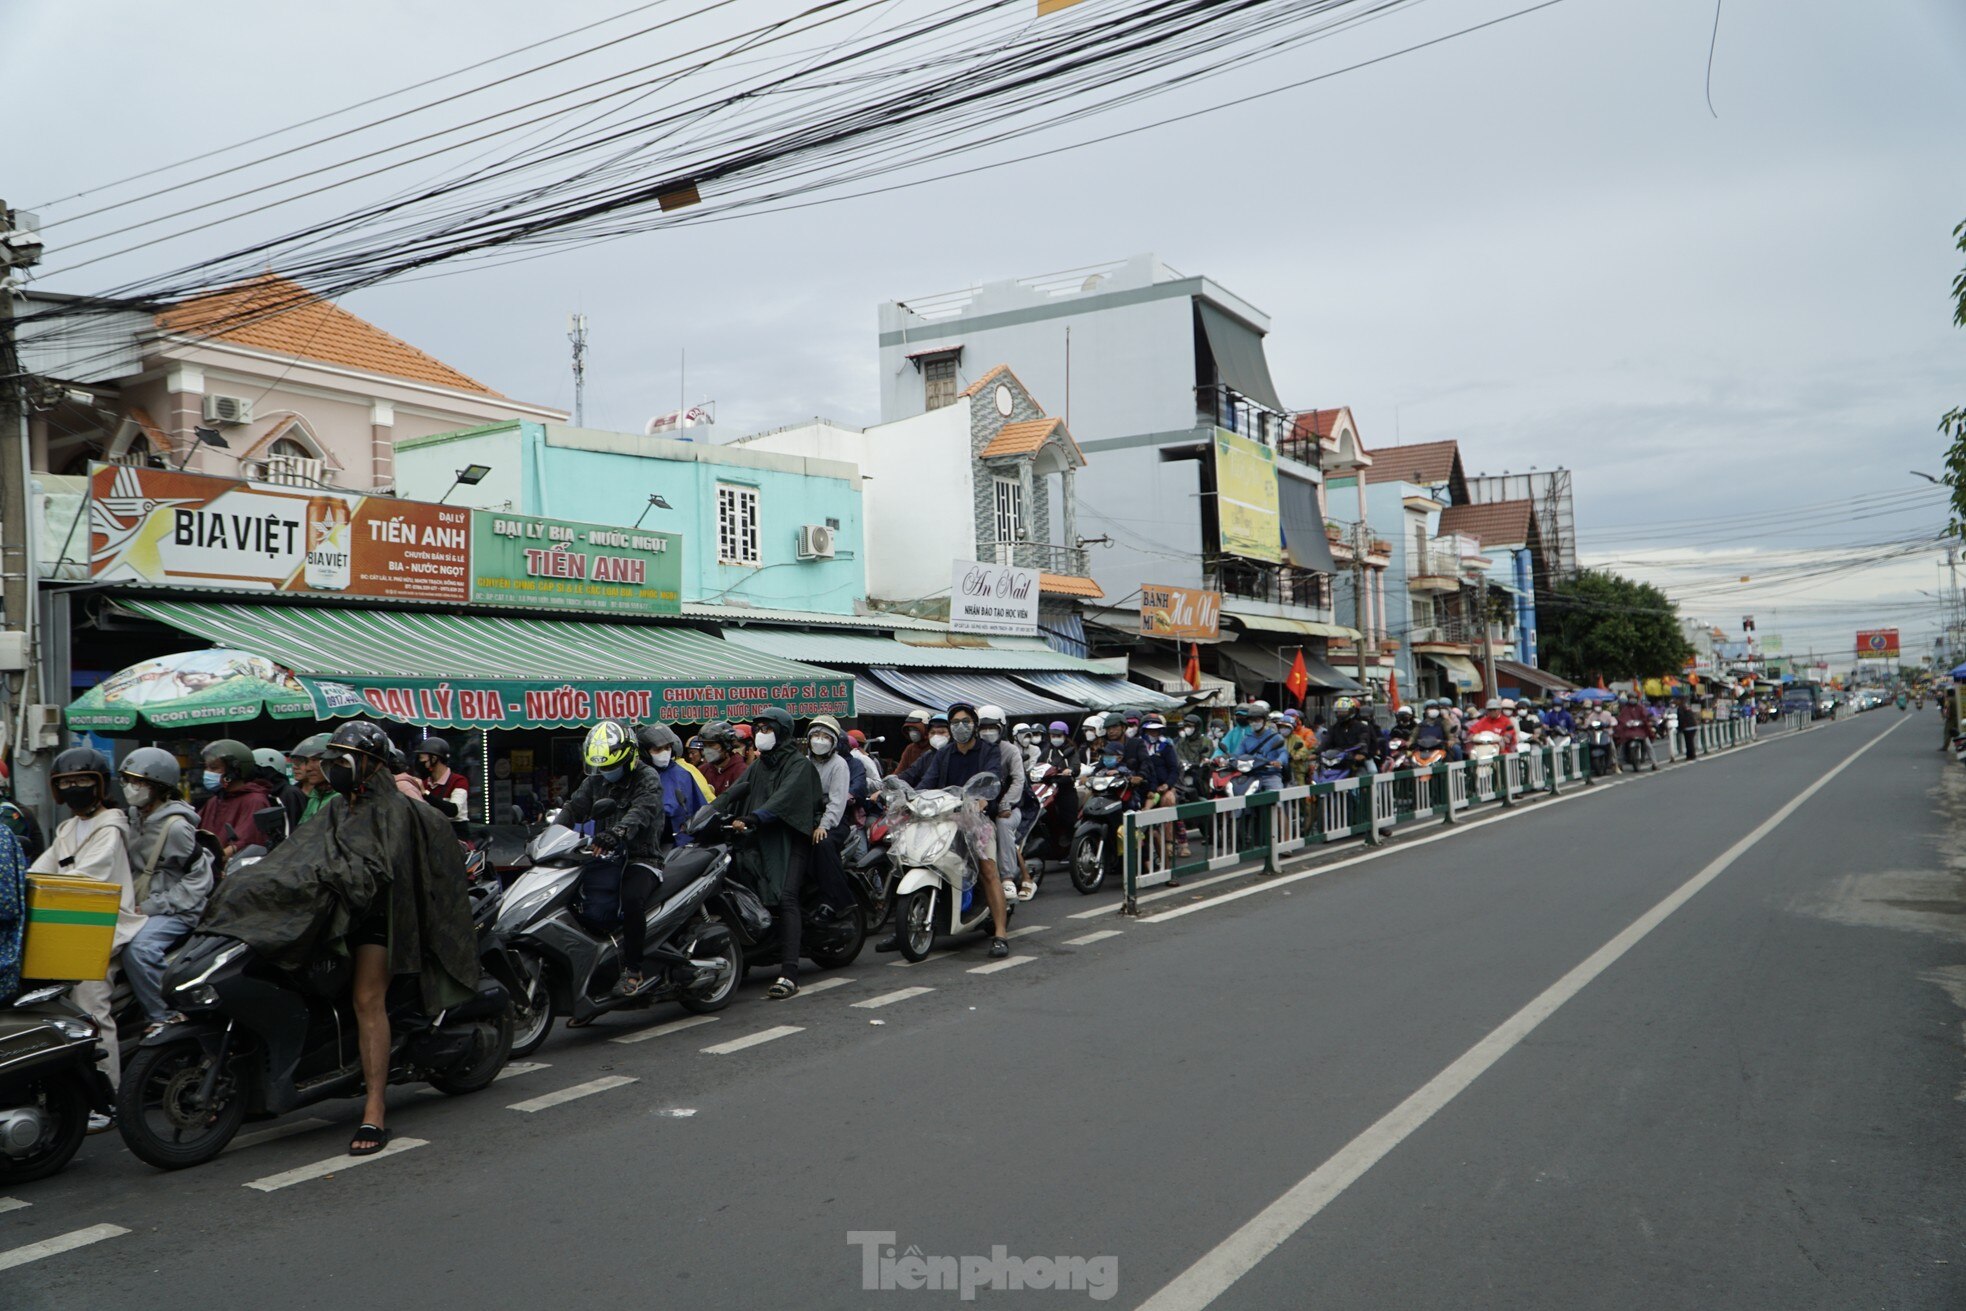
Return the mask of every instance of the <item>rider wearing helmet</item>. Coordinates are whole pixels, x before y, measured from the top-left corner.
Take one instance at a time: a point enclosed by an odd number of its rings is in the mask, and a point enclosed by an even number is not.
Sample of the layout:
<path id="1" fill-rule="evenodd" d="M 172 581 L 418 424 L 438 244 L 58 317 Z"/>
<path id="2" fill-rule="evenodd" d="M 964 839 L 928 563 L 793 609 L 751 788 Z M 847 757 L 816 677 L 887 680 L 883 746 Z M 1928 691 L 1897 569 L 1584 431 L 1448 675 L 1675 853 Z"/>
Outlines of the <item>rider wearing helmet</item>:
<path id="1" fill-rule="evenodd" d="M 921 708 L 908 712 L 903 725 L 906 743 L 896 765 L 896 773 L 909 769 L 921 758 L 934 749 L 929 743 L 930 712 Z"/>
<path id="2" fill-rule="evenodd" d="M 635 728 L 635 735 L 643 766 L 653 771 L 661 779 L 666 827 L 662 835 L 663 847 L 688 845 L 690 838 L 685 830 L 689 821 L 715 794 L 699 770 L 688 762 L 682 750 L 682 743 L 673 730 L 659 723 L 642 723 Z"/>
<path id="3" fill-rule="evenodd" d="M 425 799 L 440 812 L 455 820 L 467 819 L 469 814 L 469 783 L 465 775 L 451 768 L 451 747 L 447 740 L 438 736 L 430 736 L 419 742 L 415 748 L 413 772 L 423 784 Z"/>
<path id="4" fill-rule="evenodd" d="M 1376 725 L 1356 698 L 1341 695 L 1333 704 L 1334 720 L 1325 742 L 1325 750 L 1347 750 L 1363 773 L 1371 773 L 1375 767 L 1380 745 L 1380 736 Z"/>
<path id="5" fill-rule="evenodd" d="M 304 798 L 299 814 L 290 816 L 289 833 L 313 818 L 336 794 L 328 785 L 321 772 L 320 762 L 330 736 L 326 733 L 318 733 L 305 738 L 288 751 L 287 759 L 295 781 Z"/>
<path id="6" fill-rule="evenodd" d="M 120 955 L 121 965 L 147 1021 L 146 1037 L 179 1017 L 166 1005 L 160 989 L 166 954 L 189 936 L 213 889 L 214 862 L 197 841 L 197 813 L 177 794 L 182 774 L 176 757 L 160 748 L 142 747 L 127 754 L 118 774 L 129 809 L 128 857 L 134 876 L 137 910 L 147 917 Z"/>
<path id="7" fill-rule="evenodd" d="M 218 739 L 207 744 L 203 752 L 202 786 L 209 796 L 199 814 L 199 827 L 216 835 L 229 858 L 250 848 L 265 849 L 268 843 L 253 816 L 273 803 L 266 784 L 259 776 L 260 766 L 250 749 L 235 739 Z"/>
<path id="8" fill-rule="evenodd" d="M 560 813 L 559 823 L 571 827 L 589 819 L 603 799 L 614 803 L 610 812 L 598 820 L 591 847 L 598 853 L 623 857 L 619 899 L 623 916 L 621 951 L 622 973 L 615 986 L 616 995 L 632 995 L 644 986 L 642 967 L 646 909 L 659 880 L 656 862 L 662 850 L 666 822 L 664 784 L 658 772 L 643 763 L 634 731 L 622 721 L 604 720 L 591 727 L 581 747 L 586 777 Z"/>
<path id="9" fill-rule="evenodd" d="M 727 791 L 745 772 L 747 762 L 738 748 L 738 737 L 732 726 L 727 721 L 717 720 L 704 725 L 699 735 L 703 743 L 701 773 L 709 792 L 713 797 Z"/>
<path id="10" fill-rule="evenodd" d="M 1232 713 L 1233 723 L 1221 739 L 1219 752 L 1222 756 L 1231 758 L 1243 753 L 1243 740 L 1250 734 L 1253 720 L 1260 728 L 1261 721 L 1252 703 L 1245 703 L 1236 705 Z"/>
<path id="11" fill-rule="evenodd" d="M 759 753 L 740 780 L 710 803 L 715 810 L 732 818 L 731 827 L 739 833 L 755 833 L 760 867 L 756 892 L 777 912 L 780 930 L 781 972 L 768 991 L 769 999 L 783 999 L 797 994 L 803 909 L 801 896 L 804 877 L 825 800 L 817 767 L 798 748 L 793 717 L 775 705 L 762 711 L 753 722 L 753 740 Z"/>
<path id="12" fill-rule="evenodd" d="M 137 909 L 127 848 L 129 826 L 127 816 L 113 805 L 110 762 L 99 752 L 82 746 L 58 753 L 52 764 L 50 779 L 56 799 L 71 815 L 60 823 L 51 842 L 30 867 L 30 872 L 93 880 L 118 886 L 120 897 L 112 950 L 120 950 L 136 935 L 143 921 Z M 99 1040 L 105 1052 L 103 1066 L 113 1085 L 120 1076 L 119 1051 L 111 1005 L 111 985 L 106 977 L 78 983 L 71 991 L 72 1000 L 97 1022 Z M 91 1132 L 109 1128 L 108 1120 L 91 1118 Z"/>

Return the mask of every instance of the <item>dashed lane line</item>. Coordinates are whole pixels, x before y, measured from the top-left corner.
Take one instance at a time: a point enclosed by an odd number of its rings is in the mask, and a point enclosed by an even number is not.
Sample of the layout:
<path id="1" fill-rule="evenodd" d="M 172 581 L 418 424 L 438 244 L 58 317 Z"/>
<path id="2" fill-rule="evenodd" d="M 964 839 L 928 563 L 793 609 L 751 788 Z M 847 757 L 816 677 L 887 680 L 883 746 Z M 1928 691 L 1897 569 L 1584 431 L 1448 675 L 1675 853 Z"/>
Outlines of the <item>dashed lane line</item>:
<path id="1" fill-rule="evenodd" d="M 721 1018 L 716 1015 L 701 1015 L 677 1019 L 609 1039 L 614 1044 L 632 1044 L 716 1022 Z"/>
<path id="2" fill-rule="evenodd" d="M 1080 936 L 1076 938 L 1065 940 L 1064 945 L 1073 946 L 1085 946 L 1114 937 L 1124 935 L 1122 930 L 1102 930 Z"/>
<path id="3" fill-rule="evenodd" d="M 365 1156 L 343 1154 L 245 1183 L 244 1187 L 264 1192 L 272 1192 L 300 1183 L 335 1174 L 347 1169 L 368 1165 L 428 1145 L 428 1140 L 412 1138 L 396 1138 L 378 1152 Z"/>
<path id="4" fill-rule="evenodd" d="M 867 1009 L 881 1008 L 895 1003 L 933 992 L 934 988 L 926 986 L 917 986 L 905 988 L 853 1003 L 852 1007 Z"/>
<path id="5" fill-rule="evenodd" d="M 11 1197 L 0 1197 L 0 1214 L 29 1207 L 30 1203 Z"/>
<path id="6" fill-rule="evenodd" d="M 617 1075 L 604 1077 L 568 1087 L 511 1105 L 507 1109 L 528 1113 L 534 1113 L 578 1099 L 638 1082 L 634 1077 Z"/>
<path id="7" fill-rule="evenodd" d="M 727 1055 L 801 1032 L 803 1028 L 796 1026 L 777 1026 L 722 1043 L 701 1049 L 704 1054 Z"/>
<path id="8" fill-rule="evenodd" d="M 801 986 L 800 991 L 787 1001 L 799 997 L 823 992 L 855 982 L 852 978 L 834 976 L 817 980 Z"/>
<path id="9" fill-rule="evenodd" d="M 967 971 L 972 974 L 989 974 L 1012 968 L 1032 961 L 1038 958 L 1031 956 L 1012 956 L 972 968 Z"/>
<path id="10" fill-rule="evenodd" d="M 70 1251 L 130 1232 L 127 1228 L 110 1224 L 99 1224 L 0 1253 L 0 1271 L 12 1269 L 40 1259 Z"/>

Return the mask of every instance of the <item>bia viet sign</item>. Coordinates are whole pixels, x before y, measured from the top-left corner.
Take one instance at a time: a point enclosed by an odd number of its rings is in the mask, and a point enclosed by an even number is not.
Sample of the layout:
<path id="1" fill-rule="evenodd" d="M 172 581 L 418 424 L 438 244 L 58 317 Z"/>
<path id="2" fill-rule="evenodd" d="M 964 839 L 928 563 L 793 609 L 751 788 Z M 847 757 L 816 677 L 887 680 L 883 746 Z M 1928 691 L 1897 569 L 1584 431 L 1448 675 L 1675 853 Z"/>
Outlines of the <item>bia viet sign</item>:
<path id="1" fill-rule="evenodd" d="M 601 718 L 685 724 L 753 718 L 769 706 L 780 706 L 801 720 L 823 714 L 853 716 L 852 678 L 807 682 L 559 682 L 519 680 L 449 680 L 394 678 L 301 678 L 301 682 L 321 718 L 365 715 L 448 729 L 580 727 Z"/>
<path id="2" fill-rule="evenodd" d="M 1196 640 L 1215 640 L 1220 637 L 1221 592 L 1147 584 L 1141 587 L 1142 600 L 1140 633 L 1145 636 L 1183 641 Z"/>
<path id="3" fill-rule="evenodd" d="M 649 530 L 627 530 L 496 512 L 477 512 L 472 531 L 472 597 L 474 601 L 633 614 L 680 613 L 682 553 L 680 535 Z"/>
<path id="4" fill-rule="evenodd" d="M 950 613 L 951 631 L 978 634 L 1017 636 L 1037 636 L 1040 577 L 1038 570 L 957 559 L 953 562 Z"/>

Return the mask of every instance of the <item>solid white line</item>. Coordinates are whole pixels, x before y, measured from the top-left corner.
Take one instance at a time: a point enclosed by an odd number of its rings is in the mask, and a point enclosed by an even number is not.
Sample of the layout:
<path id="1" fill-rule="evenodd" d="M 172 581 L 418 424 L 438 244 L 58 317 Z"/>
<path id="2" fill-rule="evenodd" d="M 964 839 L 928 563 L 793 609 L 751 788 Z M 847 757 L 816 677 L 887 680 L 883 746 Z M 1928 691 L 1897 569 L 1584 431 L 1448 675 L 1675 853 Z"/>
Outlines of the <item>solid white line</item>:
<path id="1" fill-rule="evenodd" d="M 1114 937 L 1124 935 L 1122 930 L 1102 930 L 1087 934 L 1077 938 L 1065 940 L 1064 945 L 1077 946 L 1085 946 Z"/>
<path id="2" fill-rule="evenodd" d="M 11 1197 L 0 1197 L 0 1214 L 29 1207 L 30 1203 Z"/>
<path id="3" fill-rule="evenodd" d="M 225 1154 L 329 1126 L 333 1121 L 315 1118 L 308 1118 L 238 1136 L 223 1150 Z"/>
<path id="4" fill-rule="evenodd" d="M 608 1040 L 613 1043 L 630 1044 L 716 1022 L 720 1017 L 716 1015 L 702 1015 L 673 1020 Z"/>
<path id="5" fill-rule="evenodd" d="M 933 992 L 935 988 L 924 986 L 919 986 L 901 989 L 851 1004 L 856 1008 L 872 1009 L 884 1007 L 891 1004 Z"/>
<path id="6" fill-rule="evenodd" d="M 606 1076 L 510 1105 L 507 1109 L 529 1113 L 533 1113 L 584 1097 L 631 1084 L 637 1081 L 633 1076 Z"/>
<path id="7" fill-rule="evenodd" d="M 412 1138 L 396 1138 L 378 1152 L 365 1156 L 339 1155 L 328 1159 L 248 1182 L 242 1186 L 265 1192 L 271 1192 L 299 1183 L 338 1173 L 343 1170 L 370 1164 L 427 1145 L 428 1141 Z"/>
<path id="8" fill-rule="evenodd" d="M 1332 1201 L 1552 1015 L 1899 725 L 1893 725 L 1835 766 L 1508 1019 L 1144 1303 L 1138 1311 L 1200 1311 L 1324 1209 Z"/>
<path id="9" fill-rule="evenodd" d="M 726 1055 L 804 1031 L 800 1026 L 777 1026 L 720 1044 L 701 1049 L 705 1054 Z"/>
<path id="10" fill-rule="evenodd" d="M 130 1232 L 126 1228 L 109 1224 L 100 1224 L 0 1253 L 0 1270 L 11 1269 L 50 1256 L 69 1251 Z"/>
<path id="11" fill-rule="evenodd" d="M 802 985 L 799 992 L 787 1000 L 803 996 L 826 991 L 853 983 L 854 979 L 844 977 L 834 976 L 817 980 L 811 983 Z"/>
<path id="12" fill-rule="evenodd" d="M 1001 971 L 1033 961 L 1037 957 L 1027 956 L 1011 956 L 1000 960 L 993 961 L 984 965 L 972 968 L 967 971 L 972 974 L 989 974 Z"/>

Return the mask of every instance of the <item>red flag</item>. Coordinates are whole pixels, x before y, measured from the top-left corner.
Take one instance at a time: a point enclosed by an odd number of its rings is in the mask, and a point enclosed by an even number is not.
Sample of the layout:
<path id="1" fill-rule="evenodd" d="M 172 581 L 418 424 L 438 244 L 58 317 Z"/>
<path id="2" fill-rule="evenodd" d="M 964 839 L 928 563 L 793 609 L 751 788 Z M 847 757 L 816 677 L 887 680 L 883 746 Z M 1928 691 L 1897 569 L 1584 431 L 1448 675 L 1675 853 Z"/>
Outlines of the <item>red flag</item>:
<path id="1" fill-rule="evenodd" d="M 1198 644 L 1191 643 L 1191 651 L 1183 671 L 1184 680 L 1191 690 L 1199 690 L 1201 679 Z"/>
<path id="2" fill-rule="evenodd" d="M 1596 684 L 1596 688 L 1601 691 L 1608 691 L 1603 676 L 1600 674 L 1597 679 Z"/>
<path id="3" fill-rule="evenodd" d="M 1285 681 L 1286 685 L 1301 706 L 1310 685 L 1308 670 L 1301 647 L 1297 652 L 1291 669 Z"/>
<path id="4" fill-rule="evenodd" d="M 1397 683 L 1397 673 L 1396 669 L 1388 674 L 1388 696 L 1391 710 L 1396 713 L 1402 706 Z"/>

